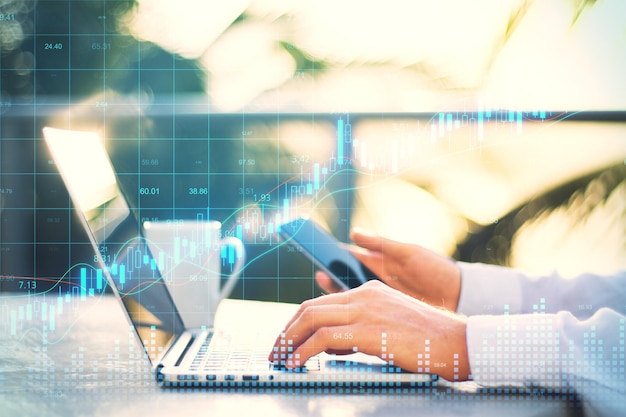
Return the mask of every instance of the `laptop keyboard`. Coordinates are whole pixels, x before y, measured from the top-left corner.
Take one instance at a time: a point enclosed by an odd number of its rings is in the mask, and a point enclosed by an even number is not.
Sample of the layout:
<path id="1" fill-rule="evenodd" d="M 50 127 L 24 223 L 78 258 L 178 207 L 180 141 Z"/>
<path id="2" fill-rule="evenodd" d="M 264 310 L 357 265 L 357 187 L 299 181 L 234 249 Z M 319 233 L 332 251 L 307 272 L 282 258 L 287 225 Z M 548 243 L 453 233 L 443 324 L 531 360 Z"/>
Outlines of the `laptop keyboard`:
<path id="1" fill-rule="evenodd" d="M 193 372 L 219 372 L 223 371 L 234 372 L 248 371 L 259 372 L 275 369 L 268 360 L 268 349 L 266 343 L 259 343 L 258 338 L 250 335 L 244 339 L 234 340 L 230 335 L 220 332 L 216 333 L 208 333 L 197 352 L 189 368 Z M 319 358 L 316 356 L 307 361 L 303 367 L 307 370 L 320 370 Z"/>

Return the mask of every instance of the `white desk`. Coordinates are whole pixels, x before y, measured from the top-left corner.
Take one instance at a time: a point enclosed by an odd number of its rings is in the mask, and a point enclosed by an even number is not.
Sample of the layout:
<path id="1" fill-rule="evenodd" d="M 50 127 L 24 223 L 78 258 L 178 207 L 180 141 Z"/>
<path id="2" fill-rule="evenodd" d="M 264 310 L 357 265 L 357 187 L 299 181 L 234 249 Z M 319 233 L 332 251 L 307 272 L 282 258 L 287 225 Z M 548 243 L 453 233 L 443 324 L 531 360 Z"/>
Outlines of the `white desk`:
<path id="1" fill-rule="evenodd" d="M 53 323 L 49 319 L 50 305 L 57 306 L 57 295 L 12 298 L 10 294 L 0 294 L 0 414 L 4 416 L 109 416 L 170 416 L 174 415 L 257 416 L 405 416 L 426 415 L 449 416 L 582 416 L 586 406 L 575 400 L 562 396 L 477 392 L 472 385 L 448 386 L 441 384 L 436 388 L 396 390 L 387 389 L 382 393 L 287 389 L 175 390 L 159 388 L 116 299 L 111 296 L 89 297 L 82 301 L 64 304 L 62 314 L 57 314 Z M 48 313 L 42 314 L 44 303 Z"/>

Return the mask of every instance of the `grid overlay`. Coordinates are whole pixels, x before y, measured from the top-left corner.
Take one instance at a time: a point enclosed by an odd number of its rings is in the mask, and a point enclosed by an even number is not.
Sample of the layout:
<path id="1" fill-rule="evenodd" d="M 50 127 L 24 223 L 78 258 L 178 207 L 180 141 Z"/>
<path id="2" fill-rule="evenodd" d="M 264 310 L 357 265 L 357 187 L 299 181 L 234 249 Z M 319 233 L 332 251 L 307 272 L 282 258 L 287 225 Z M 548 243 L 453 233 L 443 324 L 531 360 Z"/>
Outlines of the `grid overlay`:
<path id="1" fill-rule="evenodd" d="M 1 10 L 0 28 L 18 24 L 27 31 L 19 42 L 2 41 L 0 85 L 1 177 L 0 232 L 0 290 L 26 297 L 28 301 L 14 309 L 0 299 L 2 339 L 16 339 L 35 327 L 42 336 L 42 345 L 36 347 L 39 367 L 31 372 L 54 375 L 42 389 L 53 394 L 69 391 L 47 354 L 47 343 L 58 343 L 64 336 L 57 325 L 82 308 L 82 303 L 106 292 L 98 262 L 75 217 L 68 196 L 41 139 L 41 128 L 48 125 L 65 129 L 98 131 L 106 144 L 123 189 L 141 221 L 187 221 L 220 220 L 225 235 L 241 238 L 251 249 L 235 295 L 244 298 L 297 302 L 320 294 L 312 279 L 313 268 L 278 240 L 277 227 L 281 220 L 313 212 L 328 220 L 337 235 L 346 241 L 352 210 L 361 203 L 354 198 L 356 176 L 370 176 L 378 180 L 400 175 L 415 143 L 436 145 L 464 140 L 462 151 L 450 145 L 451 152 L 481 152 L 489 138 L 486 130 L 495 126 L 507 131 L 506 140 L 515 140 L 526 131 L 526 124 L 568 118 L 569 114 L 486 107 L 471 111 L 441 111 L 389 122 L 389 150 L 385 155 L 368 151 L 355 135 L 359 123 L 367 117 L 345 113 L 314 114 L 220 113 L 214 110 L 209 97 L 197 93 L 205 89 L 205 71 L 195 64 L 126 34 L 117 33 L 116 22 L 128 8 L 127 1 L 62 1 L 42 0 L 15 11 Z M 114 361 L 139 369 L 144 358 L 134 349 L 135 342 L 130 335 L 128 340 L 114 342 Z M 123 375 L 140 383 L 153 377 L 149 370 L 129 374 L 122 367 L 110 366 L 108 377 Z M 309 136 L 294 136 L 291 125 L 325 133 L 325 149 Z M 601 360 L 603 342 L 590 333 L 587 342 L 590 360 Z M 623 370 L 624 321 L 615 329 L 621 334 L 621 351 L 611 352 L 612 367 Z M 86 367 L 81 347 L 68 358 L 77 375 Z M 505 396 L 518 394 L 514 388 L 490 389 Z M 555 393 L 532 387 L 534 398 Z M 484 351 L 481 358 L 501 357 L 502 352 Z M 542 347 L 553 360 L 559 347 Z M 420 365 L 428 366 L 429 353 L 420 358 Z M 221 258 L 225 267 L 233 266 L 226 254 Z M 537 326 L 543 333 L 547 324 L 537 318 Z M 103 394 L 118 388 L 100 387 Z M 298 74 L 316 68 L 297 68 Z M 451 397 L 462 402 L 467 397 Z M 538 311 L 547 301 L 541 299 Z M 269 268 L 267 275 L 257 272 Z"/>

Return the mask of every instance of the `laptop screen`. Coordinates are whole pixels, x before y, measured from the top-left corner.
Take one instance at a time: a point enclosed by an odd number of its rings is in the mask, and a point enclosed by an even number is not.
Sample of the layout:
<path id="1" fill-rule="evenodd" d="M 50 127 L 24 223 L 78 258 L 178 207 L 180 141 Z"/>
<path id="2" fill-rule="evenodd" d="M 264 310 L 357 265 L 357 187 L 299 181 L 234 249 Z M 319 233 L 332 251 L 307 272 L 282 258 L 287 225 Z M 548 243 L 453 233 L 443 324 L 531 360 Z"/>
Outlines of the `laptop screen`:
<path id="1" fill-rule="evenodd" d="M 151 362 L 155 362 L 164 352 L 172 341 L 184 330 L 184 325 L 161 276 L 156 263 L 143 236 L 140 225 L 119 188 L 112 164 L 99 136 L 93 132 L 68 131 L 46 127 L 43 131 L 45 140 L 96 252 L 97 264 L 93 265 L 97 277 L 106 277 L 121 300 Z"/>

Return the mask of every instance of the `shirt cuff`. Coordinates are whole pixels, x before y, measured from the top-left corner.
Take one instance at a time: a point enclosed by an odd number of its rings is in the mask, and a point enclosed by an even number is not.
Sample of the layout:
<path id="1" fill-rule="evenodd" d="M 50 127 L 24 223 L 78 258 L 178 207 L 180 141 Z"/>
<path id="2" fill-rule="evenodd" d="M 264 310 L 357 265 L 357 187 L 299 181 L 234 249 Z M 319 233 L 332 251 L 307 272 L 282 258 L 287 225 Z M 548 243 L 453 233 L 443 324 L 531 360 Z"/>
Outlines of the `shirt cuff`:
<path id="1" fill-rule="evenodd" d="M 513 269 L 499 266 L 473 263 L 456 262 L 461 271 L 461 289 L 456 312 L 469 316 L 483 314 L 496 315 L 510 313 L 515 314 L 520 312 L 522 303 L 520 273 Z"/>
<path id="2" fill-rule="evenodd" d="M 472 378 L 477 384 L 488 387 L 529 387 L 533 386 L 556 387 L 562 385 L 559 352 L 560 343 L 556 315 L 525 314 L 526 315 L 474 316 L 468 318 L 466 335 L 469 361 Z"/>

